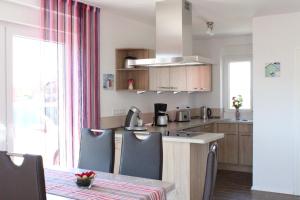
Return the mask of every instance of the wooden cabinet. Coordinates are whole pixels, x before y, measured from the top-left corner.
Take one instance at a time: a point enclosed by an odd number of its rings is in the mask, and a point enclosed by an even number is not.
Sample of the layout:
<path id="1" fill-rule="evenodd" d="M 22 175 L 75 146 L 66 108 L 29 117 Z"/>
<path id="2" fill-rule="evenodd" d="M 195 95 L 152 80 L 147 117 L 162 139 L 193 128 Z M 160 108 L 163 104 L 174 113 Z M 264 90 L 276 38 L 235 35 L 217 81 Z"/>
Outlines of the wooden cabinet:
<path id="1" fill-rule="evenodd" d="M 149 89 L 153 91 L 186 91 L 190 92 L 201 91 L 211 91 L 211 64 L 206 66 L 193 66 L 185 67 L 187 66 L 181 67 L 165 67 L 149 68 Z"/>
<path id="2" fill-rule="evenodd" d="M 153 91 L 169 91 L 170 89 L 170 68 L 166 68 L 168 67 L 164 68 L 150 68 L 149 71 L 149 89 Z"/>
<path id="3" fill-rule="evenodd" d="M 253 154 L 253 137 L 248 135 L 240 135 L 239 140 L 239 164 L 241 165 L 245 165 L 252 166 Z"/>
<path id="4" fill-rule="evenodd" d="M 220 163 L 219 167 L 222 169 L 237 171 L 241 171 L 252 172 L 252 165 L 253 149 L 252 124 L 234 123 L 217 123 L 217 131 L 226 134 L 223 140 L 218 141 L 219 147 L 219 163 Z"/>
<path id="5" fill-rule="evenodd" d="M 238 164 L 238 135 L 234 134 L 228 134 L 226 132 L 223 139 L 218 141 L 219 147 L 219 162 L 224 163 L 234 164 Z"/>
<path id="6" fill-rule="evenodd" d="M 204 66 L 192 66 L 186 67 L 187 79 L 187 90 L 190 91 L 211 91 L 212 74 L 211 73 L 211 65 L 208 65 Z"/>
<path id="7" fill-rule="evenodd" d="M 170 90 L 175 91 L 186 91 L 187 89 L 187 80 L 186 71 L 186 67 L 173 67 L 175 68 L 170 68 Z"/>
<path id="8" fill-rule="evenodd" d="M 185 67 L 176 67 L 172 68 L 168 67 L 165 67 L 161 68 L 150 68 L 149 71 L 149 86 L 150 90 L 155 91 L 186 91 L 186 71 Z"/>
<path id="9" fill-rule="evenodd" d="M 224 133 L 224 138 L 217 141 L 219 148 L 218 155 L 219 167 L 220 169 L 236 171 L 252 172 L 253 142 L 253 124 L 239 123 L 215 122 L 217 123 L 213 123 L 207 124 L 192 128 L 184 129 L 184 131 L 197 132 L 213 132 Z"/>
<path id="10" fill-rule="evenodd" d="M 253 130 L 253 126 L 249 124 L 240 124 L 239 127 L 239 164 L 242 165 L 252 166 L 253 156 L 253 133 L 252 135 Z"/>
<path id="11" fill-rule="evenodd" d="M 219 162 L 223 163 L 234 164 L 238 164 L 239 150 L 238 141 L 239 143 L 238 134 L 238 125 L 233 123 L 218 123 L 217 126 L 217 132 L 224 133 L 224 139 L 219 141 L 218 140 L 219 148 Z"/>

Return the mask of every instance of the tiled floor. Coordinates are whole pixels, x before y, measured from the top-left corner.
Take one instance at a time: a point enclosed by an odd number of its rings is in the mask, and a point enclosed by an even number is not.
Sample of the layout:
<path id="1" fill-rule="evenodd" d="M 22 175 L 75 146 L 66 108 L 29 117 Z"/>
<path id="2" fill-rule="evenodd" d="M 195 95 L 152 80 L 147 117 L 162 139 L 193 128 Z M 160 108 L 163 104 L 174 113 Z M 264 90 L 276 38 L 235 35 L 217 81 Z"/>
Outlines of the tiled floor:
<path id="1" fill-rule="evenodd" d="M 251 191 L 252 179 L 252 174 L 248 173 L 235 172 L 220 170 L 222 171 L 218 171 L 217 179 L 216 183 L 215 194 L 214 200 L 300 200 L 300 197 L 295 197 L 295 196 L 264 192 L 255 191 Z"/>

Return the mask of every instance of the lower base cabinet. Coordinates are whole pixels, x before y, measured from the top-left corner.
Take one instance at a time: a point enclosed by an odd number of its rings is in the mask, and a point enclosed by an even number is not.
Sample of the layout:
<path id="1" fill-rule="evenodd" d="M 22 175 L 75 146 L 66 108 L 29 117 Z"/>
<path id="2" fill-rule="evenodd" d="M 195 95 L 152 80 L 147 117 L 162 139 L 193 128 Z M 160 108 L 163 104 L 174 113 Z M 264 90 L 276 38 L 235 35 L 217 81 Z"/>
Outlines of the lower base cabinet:
<path id="1" fill-rule="evenodd" d="M 234 134 L 229 134 L 225 133 L 224 137 L 222 140 L 218 141 L 219 149 L 219 162 L 224 163 L 234 164 L 238 164 L 238 154 L 239 156 L 238 147 L 238 135 Z M 219 132 L 221 132 L 220 130 Z"/>
<path id="2" fill-rule="evenodd" d="M 252 133 L 253 128 L 252 124 L 236 123 L 230 123 L 226 124 L 220 123 L 221 124 L 216 123 L 216 131 L 219 132 L 225 133 L 225 136 L 223 140 L 219 141 L 219 168 L 222 169 L 235 171 L 252 172 L 253 142 L 253 138 Z"/>
<path id="3" fill-rule="evenodd" d="M 236 171 L 252 172 L 253 142 L 253 138 L 252 134 L 253 130 L 253 125 L 244 123 L 234 123 L 218 122 L 214 124 L 208 124 L 197 127 L 186 129 L 186 131 L 197 132 L 217 132 L 224 133 L 224 138 L 218 141 L 219 149 L 218 160 L 219 158 L 219 168 L 222 169 Z"/>
<path id="4" fill-rule="evenodd" d="M 252 135 L 240 135 L 239 138 L 239 164 L 241 165 L 252 166 L 253 156 L 253 139 Z"/>

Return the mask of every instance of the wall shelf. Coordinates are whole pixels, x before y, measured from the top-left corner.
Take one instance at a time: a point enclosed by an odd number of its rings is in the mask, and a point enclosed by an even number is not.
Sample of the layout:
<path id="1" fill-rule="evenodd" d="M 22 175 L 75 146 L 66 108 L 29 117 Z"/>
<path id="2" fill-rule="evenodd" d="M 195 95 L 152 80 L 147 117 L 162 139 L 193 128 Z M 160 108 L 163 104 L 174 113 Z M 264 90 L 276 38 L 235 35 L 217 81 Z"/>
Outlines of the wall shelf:
<path id="1" fill-rule="evenodd" d="M 149 69 L 144 67 L 127 68 L 123 67 L 125 66 L 125 58 L 128 56 L 136 57 L 137 59 L 141 59 L 150 58 L 154 57 L 154 51 L 149 49 L 141 49 L 127 48 L 124 48 L 120 49 L 116 49 L 116 90 L 131 91 L 145 91 L 149 89 Z M 128 90 L 128 80 L 133 78 L 134 82 L 134 89 L 132 90 Z"/>

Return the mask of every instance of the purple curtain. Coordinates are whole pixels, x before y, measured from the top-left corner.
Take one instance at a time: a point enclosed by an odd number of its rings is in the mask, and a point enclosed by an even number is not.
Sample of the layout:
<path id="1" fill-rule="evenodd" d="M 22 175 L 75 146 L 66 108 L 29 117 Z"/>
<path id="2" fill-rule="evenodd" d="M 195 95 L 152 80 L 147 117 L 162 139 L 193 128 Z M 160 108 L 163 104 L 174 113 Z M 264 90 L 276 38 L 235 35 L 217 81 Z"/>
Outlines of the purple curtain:
<path id="1" fill-rule="evenodd" d="M 65 118 L 65 123 L 64 128 L 66 136 L 67 162 L 73 165 L 77 163 L 79 150 L 80 130 L 82 127 L 91 128 L 100 128 L 100 105 L 99 58 L 99 25 L 100 9 L 95 7 L 71 0 L 41 0 L 42 24 L 42 35 L 43 39 L 58 44 L 58 56 L 63 56 L 63 63 L 57 63 L 61 66 L 60 75 L 64 77 L 59 84 L 59 89 L 64 91 L 63 96 L 58 98 L 63 98 L 64 106 L 59 108 L 64 110 L 64 116 L 59 116 Z M 67 155 L 71 153 L 72 156 Z"/>

